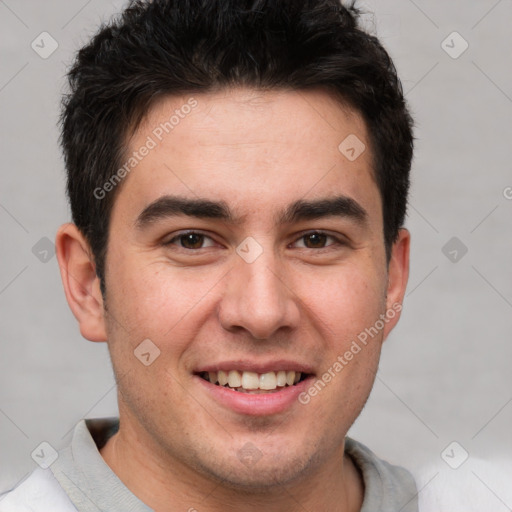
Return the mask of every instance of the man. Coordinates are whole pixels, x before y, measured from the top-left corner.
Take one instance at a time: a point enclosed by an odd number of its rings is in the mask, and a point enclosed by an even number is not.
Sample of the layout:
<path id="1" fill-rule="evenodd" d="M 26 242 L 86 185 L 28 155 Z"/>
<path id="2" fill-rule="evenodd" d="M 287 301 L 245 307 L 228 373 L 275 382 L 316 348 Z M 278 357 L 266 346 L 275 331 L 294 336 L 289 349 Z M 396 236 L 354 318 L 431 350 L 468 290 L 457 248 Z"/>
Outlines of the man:
<path id="1" fill-rule="evenodd" d="M 217 511 L 226 510 L 382 512 L 417 511 L 417 489 L 410 473 L 377 458 L 367 447 L 345 436 L 366 402 L 373 384 L 383 342 L 399 319 L 408 276 L 410 234 L 403 228 L 412 155 L 412 124 L 391 59 L 377 40 L 357 28 L 357 10 L 332 0 L 156 0 L 133 2 L 118 19 L 103 27 L 79 53 L 69 76 L 71 89 L 62 109 L 62 140 L 68 175 L 68 189 L 74 224 L 62 225 L 55 240 L 66 297 L 85 339 L 108 343 L 118 387 L 119 419 L 80 421 L 70 444 L 47 470 L 39 469 L 0 503 L 1 510 Z"/>

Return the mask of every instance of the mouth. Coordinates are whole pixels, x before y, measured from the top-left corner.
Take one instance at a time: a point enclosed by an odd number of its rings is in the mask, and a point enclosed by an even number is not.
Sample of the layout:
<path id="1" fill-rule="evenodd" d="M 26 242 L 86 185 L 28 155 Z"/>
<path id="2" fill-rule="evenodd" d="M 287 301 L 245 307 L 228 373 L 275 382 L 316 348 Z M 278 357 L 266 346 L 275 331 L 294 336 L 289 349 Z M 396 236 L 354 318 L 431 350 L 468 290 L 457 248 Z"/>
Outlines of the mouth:
<path id="1" fill-rule="evenodd" d="M 268 371 L 264 373 L 259 373 L 251 371 L 233 370 L 221 370 L 217 371 L 205 371 L 197 373 L 200 378 L 218 387 L 225 388 L 239 393 L 254 394 L 270 394 L 279 392 L 287 388 L 294 387 L 310 377 L 312 374 L 304 372 L 291 370 L 284 370 Z"/>
<path id="2" fill-rule="evenodd" d="M 246 359 L 240 359 L 215 363 L 197 368 L 193 373 L 196 383 L 209 400 L 223 408 L 245 417 L 266 416 L 276 415 L 299 405 L 298 412 L 303 410 L 298 400 L 299 395 L 309 387 L 315 378 L 314 370 L 311 366 L 287 359 L 277 359 L 265 362 Z"/>

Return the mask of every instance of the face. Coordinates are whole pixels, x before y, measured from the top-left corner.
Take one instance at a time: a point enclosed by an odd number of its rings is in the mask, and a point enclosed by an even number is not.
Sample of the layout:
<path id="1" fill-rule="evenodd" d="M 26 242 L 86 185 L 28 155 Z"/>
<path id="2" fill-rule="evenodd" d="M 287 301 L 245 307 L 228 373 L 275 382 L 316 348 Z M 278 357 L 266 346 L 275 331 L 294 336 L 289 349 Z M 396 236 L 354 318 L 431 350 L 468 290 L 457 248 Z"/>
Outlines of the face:
<path id="1" fill-rule="evenodd" d="M 157 457 L 235 486 L 255 488 L 297 480 L 342 455 L 344 437 L 366 401 L 373 383 L 383 340 L 397 321 L 402 286 L 391 283 L 385 256 L 381 197 L 372 174 L 368 134 L 361 117 L 322 91 L 268 92 L 238 89 L 216 93 L 168 98 L 155 105 L 129 143 L 127 158 L 138 152 L 137 163 L 124 178 L 112 211 L 106 265 L 106 328 L 113 364 L 118 379 L 121 422 Z M 356 136 L 349 148 L 340 145 L 348 136 Z"/>

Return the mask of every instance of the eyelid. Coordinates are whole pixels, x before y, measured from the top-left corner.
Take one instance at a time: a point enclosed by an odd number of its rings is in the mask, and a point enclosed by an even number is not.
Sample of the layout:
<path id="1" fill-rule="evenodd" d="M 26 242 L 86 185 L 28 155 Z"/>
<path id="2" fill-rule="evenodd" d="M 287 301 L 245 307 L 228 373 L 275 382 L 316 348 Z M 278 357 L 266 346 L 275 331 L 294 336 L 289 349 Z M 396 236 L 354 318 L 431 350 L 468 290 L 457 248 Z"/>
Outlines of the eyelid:
<path id="1" fill-rule="evenodd" d="M 211 240 L 215 242 L 212 236 L 211 236 L 206 233 L 196 229 L 189 229 L 180 231 L 173 234 L 172 238 L 164 242 L 164 245 L 178 245 L 173 243 L 174 240 L 178 239 L 183 236 L 190 234 L 195 234 L 200 235 Z M 187 249 L 180 247 L 182 249 L 186 250 L 190 252 L 200 250 L 200 249 Z M 202 249 L 208 247 L 202 247 Z"/>
<path id="2" fill-rule="evenodd" d="M 342 236 L 334 235 L 327 231 L 315 229 L 310 229 L 295 234 L 292 244 L 296 243 L 308 235 L 316 234 L 323 235 L 334 240 L 335 242 L 324 247 L 316 248 L 301 247 L 301 249 L 309 249 L 318 252 L 325 250 L 334 245 L 346 245 L 347 241 Z M 175 245 L 180 248 L 189 252 L 194 252 L 211 247 L 213 246 L 203 247 L 196 249 L 187 249 L 180 247 L 172 242 L 174 241 L 182 236 L 189 234 L 197 234 L 209 239 L 216 243 L 213 237 L 200 230 L 194 229 L 187 229 L 175 233 L 168 241 L 164 242 L 164 245 Z"/>
<path id="3" fill-rule="evenodd" d="M 325 250 L 334 245 L 347 245 L 347 241 L 342 236 L 333 234 L 327 231 L 319 229 L 311 229 L 299 233 L 295 235 L 295 239 L 294 243 L 304 238 L 305 236 L 315 234 L 324 235 L 328 238 L 334 239 L 335 243 L 327 245 L 327 246 L 315 249 L 310 249 L 319 252 Z M 311 248 L 303 247 L 305 249 L 309 249 Z"/>

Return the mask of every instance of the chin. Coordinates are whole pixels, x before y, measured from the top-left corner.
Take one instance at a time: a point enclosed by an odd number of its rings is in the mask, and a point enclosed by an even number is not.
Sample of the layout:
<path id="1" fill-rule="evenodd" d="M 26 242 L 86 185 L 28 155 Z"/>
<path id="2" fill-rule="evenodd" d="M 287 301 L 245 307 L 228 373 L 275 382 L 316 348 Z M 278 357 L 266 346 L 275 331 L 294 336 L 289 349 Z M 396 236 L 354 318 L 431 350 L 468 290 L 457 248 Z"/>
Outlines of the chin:
<path id="1" fill-rule="evenodd" d="M 306 477 L 315 465 L 314 460 L 322 458 L 316 456 L 308 457 L 302 449 L 300 454 L 285 454 L 280 450 L 273 454 L 257 452 L 253 444 L 247 443 L 236 456 L 236 461 L 227 457 L 218 458 L 215 464 L 208 464 L 202 461 L 197 468 L 206 476 L 219 482 L 224 486 L 237 490 L 238 492 L 253 493 L 264 491 L 268 492 L 270 488 L 280 488 L 285 485 L 298 481 Z"/>

